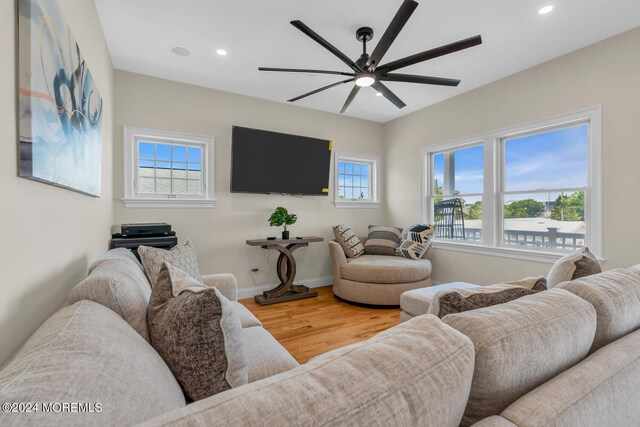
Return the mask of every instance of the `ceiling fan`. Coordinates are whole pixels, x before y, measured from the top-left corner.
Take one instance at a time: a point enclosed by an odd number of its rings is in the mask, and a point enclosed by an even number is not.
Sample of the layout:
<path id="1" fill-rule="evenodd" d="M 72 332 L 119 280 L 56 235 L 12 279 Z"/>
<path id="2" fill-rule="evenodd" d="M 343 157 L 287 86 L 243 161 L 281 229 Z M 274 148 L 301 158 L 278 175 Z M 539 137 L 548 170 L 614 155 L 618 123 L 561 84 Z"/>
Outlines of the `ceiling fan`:
<path id="1" fill-rule="evenodd" d="M 418 5 L 415 0 L 404 0 L 401 6 L 375 48 L 371 54 L 367 54 L 366 45 L 373 37 L 373 30 L 368 27 L 359 28 L 356 33 L 357 40 L 363 43 L 363 54 L 354 62 L 342 52 L 299 20 L 295 20 L 290 23 L 344 62 L 353 72 L 347 72 L 305 69 L 298 69 L 259 67 L 260 71 L 288 72 L 326 74 L 349 76 L 350 78 L 320 88 L 288 100 L 288 102 L 293 102 L 328 89 L 347 83 L 355 82 L 353 88 L 340 112 L 345 114 L 361 88 L 371 86 L 399 108 L 403 108 L 407 105 L 382 83 L 383 81 L 415 83 L 448 86 L 457 86 L 461 80 L 408 74 L 392 73 L 396 70 L 431 59 L 469 48 L 481 44 L 482 40 L 480 35 L 472 37 L 383 64 L 381 64 L 382 59 Z"/>

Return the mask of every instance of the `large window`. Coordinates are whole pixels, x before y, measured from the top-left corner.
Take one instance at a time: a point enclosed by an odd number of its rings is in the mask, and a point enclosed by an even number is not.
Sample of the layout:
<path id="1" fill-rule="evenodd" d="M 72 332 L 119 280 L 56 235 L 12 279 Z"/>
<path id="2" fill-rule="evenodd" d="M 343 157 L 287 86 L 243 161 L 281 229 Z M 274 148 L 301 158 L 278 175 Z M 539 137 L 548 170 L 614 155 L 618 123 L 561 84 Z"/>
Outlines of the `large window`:
<path id="1" fill-rule="evenodd" d="M 211 190 L 211 181 L 209 152 L 213 150 L 213 139 L 208 137 L 147 129 L 125 127 L 125 205 L 129 207 L 173 207 L 178 205 L 185 207 L 209 207 L 215 204 Z"/>
<path id="2" fill-rule="evenodd" d="M 334 160 L 335 198 L 335 203 L 337 207 L 380 207 L 378 180 L 379 162 L 379 157 L 365 155 L 351 154 L 336 152 Z"/>
<path id="3" fill-rule="evenodd" d="M 524 256 L 530 252 L 551 254 L 572 251 L 587 245 L 601 257 L 600 109 L 588 111 L 446 144 L 433 148 L 425 148 L 424 167 L 425 192 L 423 206 L 423 220 L 437 223 L 437 241 L 444 247 L 454 248 L 462 244 L 465 250 L 480 251 L 487 249 L 513 255 L 514 251 Z"/>

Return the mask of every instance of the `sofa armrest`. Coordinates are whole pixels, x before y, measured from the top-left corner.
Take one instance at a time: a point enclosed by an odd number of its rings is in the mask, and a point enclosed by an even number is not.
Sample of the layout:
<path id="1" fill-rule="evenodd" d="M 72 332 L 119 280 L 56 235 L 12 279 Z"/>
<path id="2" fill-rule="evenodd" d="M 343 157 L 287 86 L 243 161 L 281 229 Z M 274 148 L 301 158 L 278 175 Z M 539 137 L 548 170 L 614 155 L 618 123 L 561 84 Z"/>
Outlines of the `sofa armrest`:
<path id="1" fill-rule="evenodd" d="M 168 412 L 148 421 L 143 425 L 207 425 L 224 426 L 247 425 L 275 426 L 346 425 L 391 425 L 458 426 L 462 417 L 473 377 L 475 352 L 471 341 L 432 315 L 418 317 L 388 330 L 367 341 L 344 347 L 322 355 L 305 364 L 291 370 L 205 398 L 182 408 Z"/>
<path id="2" fill-rule="evenodd" d="M 210 287 L 214 287 L 218 289 L 225 297 L 232 301 L 237 301 L 237 283 L 234 275 L 226 273 L 221 274 L 217 274 L 203 275 L 202 278 L 204 284 Z"/>
<path id="3" fill-rule="evenodd" d="M 337 242 L 333 241 L 329 241 L 328 243 L 331 260 L 332 266 L 332 272 L 334 281 L 341 277 L 340 269 L 343 265 L 347 264 L 347 259 L 343 249 Z"/>

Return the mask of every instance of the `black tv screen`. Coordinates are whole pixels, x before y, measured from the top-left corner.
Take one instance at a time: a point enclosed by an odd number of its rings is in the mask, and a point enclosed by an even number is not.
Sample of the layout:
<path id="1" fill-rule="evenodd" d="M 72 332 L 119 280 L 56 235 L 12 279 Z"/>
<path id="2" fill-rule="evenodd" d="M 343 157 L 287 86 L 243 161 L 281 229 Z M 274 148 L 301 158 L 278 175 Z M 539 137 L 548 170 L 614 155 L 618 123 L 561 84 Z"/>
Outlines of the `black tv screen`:
<path id="1" fill-rule="evenodd" d="M 324 196 L 328 195 L 331 154 L 331 141 L 313 138 L 234 126 L 232 130 L 232 147 L 231 192 L 258 193 L 276 193 L 300 195 L 313 195 Z"/>

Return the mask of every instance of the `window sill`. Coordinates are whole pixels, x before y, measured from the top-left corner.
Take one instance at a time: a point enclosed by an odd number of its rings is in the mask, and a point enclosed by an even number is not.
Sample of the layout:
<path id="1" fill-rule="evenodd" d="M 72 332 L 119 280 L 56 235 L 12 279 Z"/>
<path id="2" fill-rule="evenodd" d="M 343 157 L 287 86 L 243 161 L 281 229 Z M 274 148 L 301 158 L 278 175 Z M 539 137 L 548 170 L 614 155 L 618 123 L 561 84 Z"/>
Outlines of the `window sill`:
<path id="1" fill-rule="evenodd" d="M 553 264 L 560 258 L 570 252 L 562 252 L 564 253 L 555 252 L 541 251 L 501 247 L 491 247 L 478 244 L 466 243 L 447 241 L 434 241 L 433 245 L 435 249 L 439 249 L 459 252 L 470 253 L 516 259 L 538 262 Z M 597 259 L 602 262 L 600 258 Z"/>
<path id="2" fill-rule="evenodd" d="M 213 199 L 170 199 L 166 198 L 158 199 L 127 199 L 123 198 L 122 200 L 126 208 L 213 208 L 217 206 L 217 201 Z"/>
<path id="3" fill-rule="evenodd" d="M 381 202 L 367 201 L 334 201 L 335 208 L 380 208 L 382 204 Z"/>

